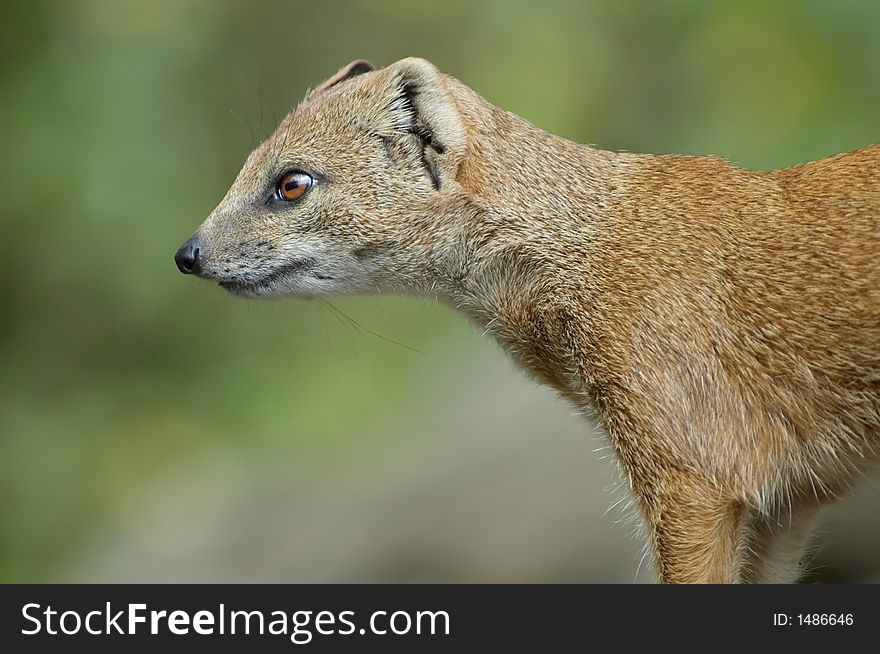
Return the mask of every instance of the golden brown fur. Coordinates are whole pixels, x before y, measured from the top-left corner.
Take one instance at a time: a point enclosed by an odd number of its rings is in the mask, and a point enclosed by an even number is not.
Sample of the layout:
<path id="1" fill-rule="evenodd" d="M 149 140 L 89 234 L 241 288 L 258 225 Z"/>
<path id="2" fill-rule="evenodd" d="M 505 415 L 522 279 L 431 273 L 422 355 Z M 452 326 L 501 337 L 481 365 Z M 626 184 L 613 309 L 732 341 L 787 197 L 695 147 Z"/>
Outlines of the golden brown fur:
<path id="1" fill-rule="evenodd" d="M 771 173 L 748 172 L 717 158 L 620 154 L 590 148 L 553 136 L 496 107 L 423 60 L 407 59 L 379 71 L 357 61 L 314 91 L 251 156 L 227 196 L 194 236 L 203 254 L 200 274 L 250 298 L 384 291 L 436 296 L 463 311 L 495 337 L 525 368 L 583 409 L 597 409 L 645 520 L 661 580 L 668 582 L 794 581 L 812 519 L 820 508 L 880 454 L 880 145 Z M 289 169 L 306 169 L 320 180 L 296 206 L 265 200 L 279 176 Z"/>

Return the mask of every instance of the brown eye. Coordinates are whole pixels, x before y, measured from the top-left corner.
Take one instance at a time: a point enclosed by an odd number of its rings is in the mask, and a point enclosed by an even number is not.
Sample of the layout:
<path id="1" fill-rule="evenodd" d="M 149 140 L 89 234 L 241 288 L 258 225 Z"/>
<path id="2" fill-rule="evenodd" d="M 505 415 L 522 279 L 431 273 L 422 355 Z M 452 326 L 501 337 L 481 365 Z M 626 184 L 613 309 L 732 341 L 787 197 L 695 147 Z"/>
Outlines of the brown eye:
<path id="1" fill-rule="evenodd" d="M 287 201 L 294 201 L 300 198 L 313 184 L 313 179 L 307 174 L 299 172 L 296 172 L 285 175 L 278 184 L 277 192 L 280 199 Z"/>

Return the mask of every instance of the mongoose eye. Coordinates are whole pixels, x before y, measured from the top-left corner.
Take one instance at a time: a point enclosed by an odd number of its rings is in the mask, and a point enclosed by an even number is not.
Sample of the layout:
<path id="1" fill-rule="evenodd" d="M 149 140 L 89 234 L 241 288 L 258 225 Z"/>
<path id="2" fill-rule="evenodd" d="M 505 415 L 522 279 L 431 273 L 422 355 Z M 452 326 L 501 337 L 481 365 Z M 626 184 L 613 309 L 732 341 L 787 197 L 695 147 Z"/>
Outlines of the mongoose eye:
<path id="1" fill-rule="evenodd" d="M 285 175 L 280 181 L 276 191 L 279 198 L 286 201 L 293 201 L 299 199 L 312 186 L 313 182 L 312 177 L 305 173 L 299 172 L 295 172 Z"/>

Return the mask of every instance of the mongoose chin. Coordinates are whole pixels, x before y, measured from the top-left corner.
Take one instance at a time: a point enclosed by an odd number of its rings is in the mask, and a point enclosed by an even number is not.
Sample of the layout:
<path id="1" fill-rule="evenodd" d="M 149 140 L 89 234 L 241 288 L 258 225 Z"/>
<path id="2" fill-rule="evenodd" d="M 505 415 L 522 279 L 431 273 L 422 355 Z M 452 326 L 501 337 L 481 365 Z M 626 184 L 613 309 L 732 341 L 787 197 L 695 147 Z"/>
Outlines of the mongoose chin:
<path id="1" fill-rule="evenodd" d="M 596 408 L 640 510 L 662 582 L 794 581 L 816 512 L 880 455 L 880 145 L 769 173 L 746 171 L 715 157 L 620 154 L 587 147 L 553 136 L 496 107 L 425 60 L 410 58 L 376 71 L 365 61 L 354 62 L 314 89 L 249 158 L 223 200 L 174 257 L 179 268 L 246 297 L 309 297 L 382 291 L 437 297 L 464 312 L 495 338 L 524 367 L 581 408 Z"/>

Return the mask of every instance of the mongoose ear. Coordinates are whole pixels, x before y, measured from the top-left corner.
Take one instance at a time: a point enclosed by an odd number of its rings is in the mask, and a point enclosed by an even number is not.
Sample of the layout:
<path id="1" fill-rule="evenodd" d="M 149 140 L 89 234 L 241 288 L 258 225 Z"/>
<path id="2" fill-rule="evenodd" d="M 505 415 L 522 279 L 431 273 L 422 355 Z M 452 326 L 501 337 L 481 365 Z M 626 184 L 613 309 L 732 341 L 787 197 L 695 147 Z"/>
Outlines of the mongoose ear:
<path id="1" fill-rule="evenodd" d="M 319 85 L 309 93 L 309 97 L 323 92 L 340 83 L 346 80 L 361 74 L 375 70 L 375 67 L 368 61 L 361 59 L 352 62 L 338 71 L 337 73 Z"/>
<path id="2" fill-rule="evenodd" d="M 388 105 L 389 121 L 385 127 L 396 133 L 412 133 L 420 138 L 424 148 L 424 159 L 430 170 L 435 187 L 439 187 L 441 173 L 455 177 L 459 163 L 464 155 L 466 144 L 465 126 L 454 98 L 447 78 L 430 62 L 417 58 L 406 58 L 385 69 L 390 76 L 392 96 Z"/>

